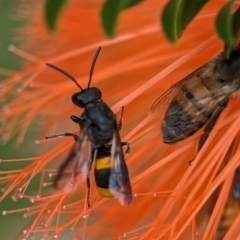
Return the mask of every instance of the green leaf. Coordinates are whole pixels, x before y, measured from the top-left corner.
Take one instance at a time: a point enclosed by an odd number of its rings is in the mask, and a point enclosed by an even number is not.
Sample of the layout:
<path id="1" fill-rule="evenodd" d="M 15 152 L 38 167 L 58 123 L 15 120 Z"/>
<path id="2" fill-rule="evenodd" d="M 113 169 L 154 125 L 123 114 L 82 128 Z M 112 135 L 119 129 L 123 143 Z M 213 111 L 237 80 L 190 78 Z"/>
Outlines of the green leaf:
<path id="1" fill-rule="evenodd" d="M 217 32 L 219 36 L 224 42 L 225 46 L 224 45 L 224 50 L 226 58 L 229 58 L 232 50 L 239 36 L 240 32 L 240 10 L 239 6 L 238 9 L 232 14 L 231 14 L 233 3 L 234 5 L 234 0 L 230 0 L 227 4 L 225 4 L 223 8 L 220 10 L 216 19 L 215 25 Z"/>
<path id="2" fill-rule="evenodd" d="M 56 29 L 56 25 L 59 18 L 60 14 L 68 1 L 69 0 L 46 0 L 45 5 L 45 20 L 48 27 L 51 31 L 55 30 Z"/>
<path id="3" fill-rule="evenodd" d="M 239 37 L 238 36 L 240 32 L 240 6 L 234 13 L 232 17 L 233 28 L 233 32 L 235 37 Z"/>
<path id="4" fill-rule="evenodd" d="M 233 39 L 231 43 L 226 43 L 225 46 L 225 54 L 227 58 L 229 58 L 232 50 L 239 36 L 240 32 L 240 8 L 238 8 L 234 13 L 232 17 L 233 31 Z"/>
<path id="5" fill-rule="evenodd" d="M 179 0 L 173 0 L 169 2 L 168 3 L 165 7 L 162 14 L 161 20 L 163 28 L 163 30 L 167 38 L 172 42 L 176 42 L 178 38 L 177 35 L 177 30 L 179 27 L 178 25 L 180 16 L 181 8 L 181 1 Z"/>
<path id="6" fill-rule="evenodd" d="M 168 2 L 168 3 L 165 7 L 162 14 L 161 20 L 163 28 L 163 30 L 167 38 L 172 42 L 176 42 L 178 38 L 180 38 L 183 32 L 187 26 L 202 8 L 209 0 L 172 0 Z"/>
<path id="7" fill-rule="evenodd" d="M 224 6 L 219 12 L 216 18 L 215 26 L 218 34 L 221 39 L 227 44 L 231 44 L 231 43 L 233 40 L 233 26 L 231 13 L 231 9 L 234 2 L 234 0 L 231 0 L 226 4 Z"/>
<path id="8" fill-rule="evenodd" d="M 102 10 L 101 9 L 101 14 L 102 24 L 105 31 L 107 35 L 112 36 L 114 36 L 115 30 L 115 26 L 116 28 L 118 18 L 120 13 L 124 10 L 128 8 L 132 7 L 145 0 L 107 0 L 104 4 Z"/>
<path id="9" fill-rule="evenodd" d="M 145 0 L 128 0 L 130 1 L 126 1 L 128 2 L 124 9 L 126 9 L 134 6 L 138 4 L 143 1 Z"/>
<path id="10" fill-rule="evenodd" d="M 188 25 L 208 1 L 211 1 L 209 0 L 184 0 L 186 1 L 182 1 L 183 7 L 183 9 L 181 19 L 181 29 L 179 29 L 179 38 L 181 37 L 182 33 Z"/>

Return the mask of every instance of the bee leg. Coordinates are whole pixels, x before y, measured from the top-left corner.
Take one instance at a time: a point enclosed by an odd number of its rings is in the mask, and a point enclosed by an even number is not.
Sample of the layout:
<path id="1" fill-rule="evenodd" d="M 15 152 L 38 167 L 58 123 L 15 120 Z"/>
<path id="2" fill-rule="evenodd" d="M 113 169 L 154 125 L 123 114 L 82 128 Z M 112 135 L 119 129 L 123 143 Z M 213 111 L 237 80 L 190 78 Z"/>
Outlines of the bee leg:
<path id="1" fill-rule="evenodd" d="M 121 142 L 122 147 L 125 147 L 126 145 L 126 150 L 124 155 L 129 155 L 130 153 L 130 144 L 127 142 Z"/>
<path id="2" fill-rule="evenodd" d="M 95 149 L 93 149 L 91 155 L 91 160 L 88 165 L 87 170 L 86 183 L 87 181 L 87 202 L 88 208 L 91 208 L 90 200 L 91 192 L 91 184 L 89 176 L 91 171 L 91 167 L 94 159 L 95 159 L 95 151 L 96 153 Z"/>
<path id="3" fill-rule="evenodd" d="M 45 139 L 49 139 L 59 137 L 65 137 L 72 136 L 76 142 L 81 142 L 81 140 L 78 135 L 71 133 L 61 133 L 63 134 L 58 134 L 50 136 L 46 136 Z"/>
<path id="4" fill-rule="evenodd" d="M 122 106 L 120 118 L 118 122 L 117 123 L 117 127 L 118 131 L 120 131 L 122 126 L 123 117 L 124 113 L 124 106 Z"/>
<path id="5" fill-rule="evenodd" d="M 71 115 L 70 118 L 72 121 L 78 124 L 79 124 L 79 118 L 77 116 Z"/>
<path id="6" fill-rule="evenodd" d="M 215 124 L 224 108 L 226 107 L 226 104 L 222 105 L 213 113 L 208 122 L 204 128 L 203 133 L 200 139 L 198 146 L 198 151 L 200 151 L 200 150 L 206 141 Z"/>
<path id="7" fill-rule="evenodd" d="M 224 108 L 226 107 L 227 103 L 220 105 L 219 107 L 212 115 L 208 121 L 205 127 L 204 128 L 203 133 L 199 141 L 198 146 L 198 152 L 200 151 L 207 139 L 209 135 L 220 115 Z M 190 166 L 194 159 L 188 162 Z"/>

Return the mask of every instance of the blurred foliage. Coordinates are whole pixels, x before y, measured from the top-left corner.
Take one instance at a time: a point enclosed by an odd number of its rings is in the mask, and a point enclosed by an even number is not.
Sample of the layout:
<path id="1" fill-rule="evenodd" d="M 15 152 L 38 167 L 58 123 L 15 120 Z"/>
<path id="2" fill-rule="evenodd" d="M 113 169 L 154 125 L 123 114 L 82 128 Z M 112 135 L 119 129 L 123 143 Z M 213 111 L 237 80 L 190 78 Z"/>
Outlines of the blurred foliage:
<path id="1" fill-rule="evenodd" d="M 172 0 L 167 3 L 167 4 L 164 9 L 161 18 L 161 23 L 163 27 L 163 30 L 165 34 L 169 41 L 174 42 L 175 42 L 181 37 L 183 32 L 188 25 L 202 8 L 209 0 Z"/>
<path id="2" fill-rule="evenodd" d="M 238 37 L 240 32 L 240 8 L 238 7 L 236 11 L 232 14 L 231 15 L 233 4 L 234 4 L 234 0 L 230 0 L 220 11 L 217 16 L 216 21 L 216 29 L 219 36 L 224 42 L 225 44 L 225 51 L 227 58 L 229 58 L 232 48 L 233 48 Z"/>
<path id="3" fill-rule="evenodd" d="M 11 44 L 17 44 L 15 36 L 15 30 L 20 27 L 24 23 L 18 18 L 14 17 L 16 13 L 18 6 L 18 0 L 2 0 L 0 3 L 0 30 L 1 34 L 0 49 L 0 67 L 11 70 L 19 70 L 22 58 L 18 57 L 17 55 L 13 54 L 8 51 L 8 46 Z M 5 216 L 1 215 L 4 210 L 13 209 L 29 206 L 29 201 L 25 200 L 20 201 L 16 203 L 11 198 L 11 196 L 7 196 L 0 204 L 0 225 L 1 239 L 7 239 L 5 240 L 15 239 L 17 235 L 21 232 L 24 226 L 28 223 L 30 219 L 24 219 L 22 213 L 10 214 Z M 14 149 L 13 146 L 15 140 L 11 140 L 5 145 L 0 145 L 0 158 L 7 158 L 22 157 L 27 155 L 22 153 L 21 148 L 17 149 Z M 0 81 L 5 79 L 8 76 L 0 75 Z M 1 164 L 1 170 L 5 170 L 6 168 L 5 164 Z M 13 168 L 12 163 L 9 167 Z M 1 103 L 0 107 L 2 107 Z"/>
<path id="4" fill-rule="evenodd" d="M 216 19 L 216 28 L 219 35 L 226 43 L 231 42 L 233 38 L 233 34 L 232 29 L 231 30 L 232 24 L 231 11 L 234 0 L 230 0 L 220 11 Z"/>
<path id="5" fill-rule="evenodd" d="M 182 35 L 184 31 L 191 22 L 197 15 L 206 3 L 210 2 L 210 0 L 169 0 L 162 11 L 161 20 L 162 30 L 169 41 L 175 43 Z M 231 15 L 232 6 L 236 0 L 229 0 L 219 12 L 216 19 L 216 32 L 223 41 L 225 45 L 226 56 L 229 57 L 231 51 L 239 35 L 240 30 L 240 7 Z M 106 0 L 102 7 L 101 16 L 102 25 L 105 32 L 109 37 L 113 37 L 115 34 L 117 25 L 117 21 L 122 11 L 134 6 L 145 1 L 143 0 Z M 67 0 L 46 0 L 46 6 L 45 10 L 46 22 L 50 30 L 54 30 L 60 14 Z"/>
<path id="6" fill-rule="evenodd" d="M 17 8 L 16 0 L 3 0 L 1 1 L 0 2 L 0 30 L 1 34 L 0 49 L 1 54 L 0 55 L 0 67 L 3 68 L 9 69 L 16 70 L 20 68 L 20 57 L 17 56 L 13 54 L 8 51 L 8 47 L 9 45 L 15 43 L 13 42 L 14 36 L 14 29 L 15 29 L 23 24 L 19 20 L 17 20 L 12 16 L 16 13 L 14 12 Z M 6 78 L 6 76 L 0 75 L 0 79 L 2 79 Z"/>
<path id="7" fill-rule="evenodd" d="M 60 15 L 64 8 L 65 7 L 66 7 L 68 0 L 46 0 L 45 5 L 45 13 L 44 15 L 46 23 L 50 30 L 55 30 L 56 28 L 57 20 L 58 20 Z"/>
<path id="8" fill-rule="evenodd" d="M 117 20 L 121 12 L 140 3 L 141 2 L 145 0 L 107 0 L 104 4 L 102 8 L 101 14 L 102 24 L 105 31 L 108 36 L 114 36 L 115 32 L 115 29 L 117 24 Z"/>

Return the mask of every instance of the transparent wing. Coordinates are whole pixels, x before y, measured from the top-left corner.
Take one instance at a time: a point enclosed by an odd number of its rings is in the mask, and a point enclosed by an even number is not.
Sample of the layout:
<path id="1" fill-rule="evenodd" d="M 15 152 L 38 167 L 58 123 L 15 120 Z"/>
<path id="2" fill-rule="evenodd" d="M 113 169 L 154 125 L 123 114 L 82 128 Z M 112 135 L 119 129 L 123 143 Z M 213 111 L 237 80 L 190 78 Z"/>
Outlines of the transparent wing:
<path id="1" fill-rule="evenodd" d="M 175 84 L 169 89 L 160 96 L 153 104 L 150 109 L 149 113 L 149 117 L 152 118 L 156 118 L 164 115 L 166 111 L 167 108 L 172 101 L 173 99 L 178 93 L 182 87 L 182 86 L 186 84 L 191 80 L 197 75 L 200 76 L 202 71 L 207 67 L 209 63 L 213 61 L 214 60 L 211 60 L 193 72 L 189 75 L 184 78 Z"/>
<path id="2" fill-rule="evenodd" d="M 82 131 L 79 135 L 78 139 L 74 144 L 72 148 L 64 162 L 60 165 L 59 170 L 55 178 L 54 183 L 54 187 L 57 188 L 61 179 L 65 176 L 67 176 L 67 184 L 65 180 L 63 185 L 67 186 L 71 186 L 75 184 L 77 177 L 80 173 L 83 178 L 86 178 L 87 172 L 92 161 L 91 160 L 92 157 L 91 152 L 91 142 L 87 139 L 87 135 L 83 133 L 87 131 Z"/>
<path id="3" fill-rule="evenodd" d="M 111 172 L 109 182 L 109 186 L 110 190 L 119 201 L 122 205 L 126 206 L 127 205 L 131 205 L 132 199 L 132 194 L 131 185 L 129 179 L 128 171 L 127 166 L 125 162 L 122 146 L 120 139 L 119 132 L 115 129 L 113 137 L 111 152 Z"/>

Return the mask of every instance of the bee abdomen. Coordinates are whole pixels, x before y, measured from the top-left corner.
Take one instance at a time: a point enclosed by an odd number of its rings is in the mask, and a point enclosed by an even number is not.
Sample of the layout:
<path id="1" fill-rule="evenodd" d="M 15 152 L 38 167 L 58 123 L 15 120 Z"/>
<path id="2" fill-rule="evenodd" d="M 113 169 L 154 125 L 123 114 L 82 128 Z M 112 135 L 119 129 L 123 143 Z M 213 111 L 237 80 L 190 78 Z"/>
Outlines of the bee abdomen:
<path id="1" fill-rule="evenodd" d="M 201 101 L 195 98 L 194 96 L 187 87 L 183 86 L 181 89 L 182 92 L 187 100 L 191 103 L 193 108 L 199 113 L 207 119 L 209 118 L 211 114 L 206 110 L 206 106 L 202 105 Z"/>
<path id="2" fill-rule="evenodd" d="M 106 157 L 99 158 L 99 157 L 96 158 L 95 169 L 95 179 L 98 191 L 101 196 L 111 198 L 115 196 L 110 192 L 109 187 L 109 180 L 111 172 L 110 171 L 110 156 L 106 156 Z"/>
<path id="3" fill-rule="evenodd" d="M 170 105 L 179 105 L 179 110 L 177 113 L 170 115 L 166 115 L 162 125 L 162 134 L 163 142 L 167 143 L 171 143 L 179 141 L 184 139 L 190 136 L 195 133 L 198 129 L 202 127 L 205 123 L 194 118 L 185 111 L 184 111 L 183 107 L 178 104 L 180 103 L 175 102 Z"/>
<path id="4" fill-rule="evenodd" d="M 207 111 L 205 107 L 201 103 L 201 101 L 197 100 L 191 92 L 187 88 L 183 86 L 179 95 L 170 105 L 166 113 L 162 126 L 162 138 L 165 143 L 171 143 L 179 141 L 185 139 L 193 134 L 205 124 L 210 117 L 213 111 Z M 179 102 L 181 99 L 181 105 Z"/>

